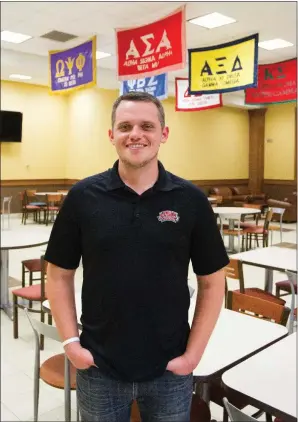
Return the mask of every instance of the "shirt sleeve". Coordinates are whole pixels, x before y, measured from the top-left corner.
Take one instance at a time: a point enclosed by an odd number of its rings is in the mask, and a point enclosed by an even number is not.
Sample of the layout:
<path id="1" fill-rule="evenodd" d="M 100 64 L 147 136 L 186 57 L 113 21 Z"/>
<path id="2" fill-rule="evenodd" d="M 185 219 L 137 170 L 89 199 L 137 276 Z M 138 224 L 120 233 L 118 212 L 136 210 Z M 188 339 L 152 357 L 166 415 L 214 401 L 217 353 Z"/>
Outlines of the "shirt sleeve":
<path id="1" fill-rule="evenodd" d="M 76 192 L 71 190 L 66 197 L 58 214 L 54 223 L 45 255 L 45 260 L 63 269 L 76 269 L 79 265 L 81 257 L 81 235 L 80 226 L 75 215 L 75 198 Z"/>
<path id="2" fill-rule="evenodd" d="M 215 214 L 207 198 L 205 196 L 201 198 L 196 215 L 198 216 L 193 230 L 191 244 L 191 259 L 194 272 L 198 275 L 209 275 L 219 270 L 228 265 L 229 260 L 220 232 L 217 226 Z"/>

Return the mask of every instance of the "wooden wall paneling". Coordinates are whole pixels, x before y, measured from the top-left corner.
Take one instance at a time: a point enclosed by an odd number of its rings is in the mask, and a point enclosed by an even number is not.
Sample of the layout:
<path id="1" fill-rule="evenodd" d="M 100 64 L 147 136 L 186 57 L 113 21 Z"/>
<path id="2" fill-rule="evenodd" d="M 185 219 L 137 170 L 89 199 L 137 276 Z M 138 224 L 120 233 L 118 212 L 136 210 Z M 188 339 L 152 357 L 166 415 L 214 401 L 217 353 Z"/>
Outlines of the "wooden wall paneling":
<path id="1" fill-rule="evenodd" d="M 248 111 L 249 115 L 249 189 L 254 193 L 258 193 L 262 191 L 262 186 L 264 175 L 264 149 L 265 127 L 265 114 L 268 109 L 257 109 Z"/>

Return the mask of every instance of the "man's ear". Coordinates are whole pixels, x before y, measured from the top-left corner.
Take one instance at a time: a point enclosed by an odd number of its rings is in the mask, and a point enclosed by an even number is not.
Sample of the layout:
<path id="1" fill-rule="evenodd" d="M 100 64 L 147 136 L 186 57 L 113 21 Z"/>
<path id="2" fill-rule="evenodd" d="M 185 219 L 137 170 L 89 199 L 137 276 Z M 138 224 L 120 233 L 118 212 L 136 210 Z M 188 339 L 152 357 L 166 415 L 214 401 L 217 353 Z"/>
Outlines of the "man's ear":
<path id="1" fill-rule="evenodd" d="M 112 129 L 109 129 L 108 134 L 110 141 L 113 145 L 115 144 L 114 139 L 113 133 Z"/>
<path id="2" fill-rule="evenodd" d="M 169 129 L 166 125 L 162 131 L 162 136 L 161 143 L 166 143 L 167 140 L 169 135 Z"/>

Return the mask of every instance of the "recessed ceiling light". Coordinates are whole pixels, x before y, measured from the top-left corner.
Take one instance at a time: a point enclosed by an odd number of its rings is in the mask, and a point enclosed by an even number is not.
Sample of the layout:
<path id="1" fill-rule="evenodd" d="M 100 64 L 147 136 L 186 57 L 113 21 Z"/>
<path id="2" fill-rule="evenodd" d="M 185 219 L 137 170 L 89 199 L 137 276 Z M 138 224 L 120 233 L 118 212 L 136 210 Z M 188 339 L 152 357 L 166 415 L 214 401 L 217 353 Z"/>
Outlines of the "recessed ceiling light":
<path id="1" fill-rule="evenodd" d="M 13 43 L 18 44 L 23 42 L 27 40 L 32 38 L 31 36 L 13 32 L 9 31 L 1 31 L 1 41 L 4 41 Z"/>
<path id="2" fill-rule="evenodd" d="M 228 17 L 216 12 L 209 14 L 189 20 L 189 22 L 206 28 L 211 29 L 236 22 L 236 20 L 232 18 Z"/>
<path id="3" fill-rule="evenodd" d="M 9 75 L 9 78 L 14 79 L 16 79 L 29 80 L 33 78 L 30 76 L 18 74 L 13 74 Z"/>
<path id="4" fill-rule="evenodd" d="M 112 54 L 103 52 L 99 51 L 96 51 L 96 60 L 97 60 L 111 56 L 111 55 Z"/>
<path id="5" fill-rule="evenodd" d="M 268 50 L 273 50 L 293 46 L 293 43 L 280 39 L 271 39 L 273 40 L 263 41 L 258 43 L 258 46 L 261 48 Z"/>

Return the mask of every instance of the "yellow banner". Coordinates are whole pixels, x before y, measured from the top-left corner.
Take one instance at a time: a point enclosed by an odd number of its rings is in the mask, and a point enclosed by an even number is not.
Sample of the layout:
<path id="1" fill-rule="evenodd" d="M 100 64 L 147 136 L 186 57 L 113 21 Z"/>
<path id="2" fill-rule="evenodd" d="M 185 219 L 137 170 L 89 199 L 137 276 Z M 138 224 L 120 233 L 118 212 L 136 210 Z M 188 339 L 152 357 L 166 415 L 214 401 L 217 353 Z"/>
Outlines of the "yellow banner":
<path id="1" fill-rule="evenodd" d="M 224 44 L 209 47 L 190 49 L 188 50 L 189 56 L 189 94 L 195 94 L 222 93 L 245 89 L 251 87 L 257 87 L 258 47 L 258 33 L 254 35 Z"/>

